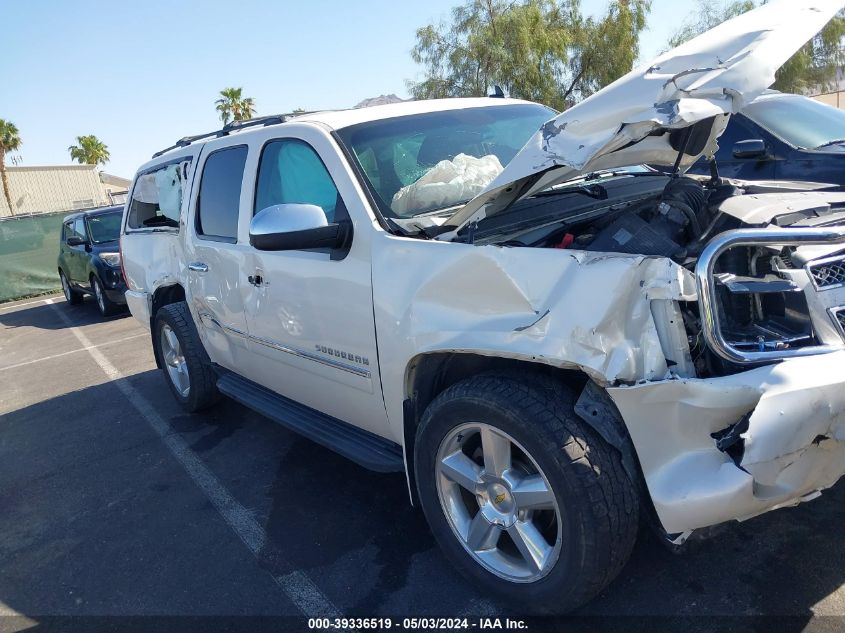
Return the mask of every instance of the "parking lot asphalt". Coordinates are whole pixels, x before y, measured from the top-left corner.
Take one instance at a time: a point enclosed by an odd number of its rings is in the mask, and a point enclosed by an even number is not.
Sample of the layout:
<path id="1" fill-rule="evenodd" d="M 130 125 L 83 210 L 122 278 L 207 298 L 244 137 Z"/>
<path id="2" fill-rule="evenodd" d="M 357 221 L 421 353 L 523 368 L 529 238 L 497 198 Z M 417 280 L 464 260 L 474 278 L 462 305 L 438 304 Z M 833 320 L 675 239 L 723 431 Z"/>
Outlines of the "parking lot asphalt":
<path id="1" fill-rule="evenodd" d="M 90 300 L 76 307 L 54 297 L 0 305 L 0 617 L 4 629 L 57 630 L 44 624 L 65 616 L 285 616 L 305 629 L 305 616 L 412 617 L 430 616 L 519 617 L 520 612 L 480 595 L 453 571 L 436 546 L 420 511 L 410 506 L 404 476 L 373 474 L 226 399 L 207 414 L 187 415 L 176 404 L 154 363 L 148 332 L 127 314 L 102 320 Z M 818 500 L 723 528 L 713 539 L 694 543 L 682 555 L 670 552 L 644 531 L 627 568 L 611 586 L 567 621 L 568 626 L 607 617 L 625 628 L 637 618 L 682 622 L 684 630 L 706 630 L 726 616 L 767 616 L 798 629 L 841 630 L 845 625 L 845 487 L 840 483 Z"/>

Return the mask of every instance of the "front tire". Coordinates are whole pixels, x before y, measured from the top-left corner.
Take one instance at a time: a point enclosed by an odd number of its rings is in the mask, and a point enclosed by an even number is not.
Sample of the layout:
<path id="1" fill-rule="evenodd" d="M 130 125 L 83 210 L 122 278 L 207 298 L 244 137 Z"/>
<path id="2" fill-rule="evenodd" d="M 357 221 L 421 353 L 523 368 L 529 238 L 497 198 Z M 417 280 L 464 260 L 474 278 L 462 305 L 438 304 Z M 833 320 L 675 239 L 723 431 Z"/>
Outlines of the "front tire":
<path id="1" fill-rule="evenodd" d="M 68 279 L 63 271 L 59 270 L 60 281 L 65 299 L 69 305 L 79 305 L 83 300 L 83 294 L 79 291 L 72 288 Z"/>
<path id="2" fill-rule="evenodd" d="M 121 308 L 121 306 L 111 301 L 106 294 L 102 284 L 98 277 L 92 274 L 90 278 L 92 291 L 96 304 L 101 316 L 106 317 L 116 314 Z"/>
<path id="3" fill-rule="evenodd" d="M 156 356 L 164 372 L 168 384 L 175 398 L 187 412 L 197 412 L 210 406 L 219 400 L 220 396 L 216 386 L 216 376 L 208 356 L 202 344 L 186 303 L 179 302 L 163 306 L 156 314 L 153 331 L 153 342 Z"/>
<path id="4" fill-rule="evenodd" d="M 435 537 L 451 562 L 477 586 L 510 602 L 526 613 L 564 613 L 584 604 L 613 580 L 628 560 L 638 529 L 638 503 L 636 490 L 623 469 L 619 454 L 573 413 L 573 397 L 561 386 L 539 375 L 531 381 L 512 376 L 480 375 L 453 385 L 438 396 L 425 411 L 417 433 L 415 449 L 415 472 L 420 502 Z"/>

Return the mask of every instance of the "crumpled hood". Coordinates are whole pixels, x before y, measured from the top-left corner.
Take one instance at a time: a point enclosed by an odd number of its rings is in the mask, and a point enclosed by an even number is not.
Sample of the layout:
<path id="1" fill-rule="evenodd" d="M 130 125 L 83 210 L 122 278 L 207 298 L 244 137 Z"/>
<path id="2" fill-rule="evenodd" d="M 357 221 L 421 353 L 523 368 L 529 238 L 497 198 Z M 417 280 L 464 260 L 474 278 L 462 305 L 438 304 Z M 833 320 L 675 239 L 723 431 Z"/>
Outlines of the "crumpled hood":
<path id="1" fill-rule="evenodd" d="M 738 112 L 775 82 L 775 72 L 845 5 L 844 0 L 774 0 L 722 24 L 638 68 L 543 125 L 500 174 L 486 189 L 451 216 L 442 227 L 441 239 L 451 239 L 461 227 L 499 212 L 517 199 L 592 171 L 644 163 L 673 166 L 689 129 L 689 138 L 680 166 L 682 172 L 703 155 L 711 155 L 731 113 Z"/>

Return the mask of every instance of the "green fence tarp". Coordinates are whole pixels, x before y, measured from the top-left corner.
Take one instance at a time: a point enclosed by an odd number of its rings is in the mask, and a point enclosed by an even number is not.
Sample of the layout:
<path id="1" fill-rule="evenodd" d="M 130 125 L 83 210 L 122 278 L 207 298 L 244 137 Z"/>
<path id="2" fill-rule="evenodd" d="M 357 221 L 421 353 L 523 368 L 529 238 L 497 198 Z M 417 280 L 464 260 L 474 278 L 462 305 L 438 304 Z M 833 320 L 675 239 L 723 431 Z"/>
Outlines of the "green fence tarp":
<path id="1" fill-rule="evenodd" d="M 60 285 L 57 268 L 57 261 L 62 220 L 66 213 L 59 213 L 20 217 L 0 218 L 0 302 L 58 289 Z"/>

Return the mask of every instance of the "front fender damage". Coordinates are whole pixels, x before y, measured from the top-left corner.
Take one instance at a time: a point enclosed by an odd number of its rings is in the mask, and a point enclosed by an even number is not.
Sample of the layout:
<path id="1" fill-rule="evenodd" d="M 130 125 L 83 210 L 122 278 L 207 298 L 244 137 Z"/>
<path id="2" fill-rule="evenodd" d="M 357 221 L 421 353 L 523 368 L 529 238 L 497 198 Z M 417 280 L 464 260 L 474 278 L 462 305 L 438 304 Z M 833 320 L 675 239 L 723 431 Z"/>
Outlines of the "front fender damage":
<path id="1" fill-rule="evenodd" d="M 483 353 L 521 358 L 560 367 L 581 369 L 602 385 L 646 379 L 665 379 L 678 363 L 677 356 L 688 356 L 688 348 L 670 351 L 662 344 L 663 336 L 655 323 L 654 306 L 696 299 L 694 284 L 690 273 L 666 258 L 572 251 L 565 254 L 553 250 L 476 247 L 464 257 L 437 270 L 417 287 L 408 316 L 401 321 L 411 329 L 405 335 L 417 340 L 417 350 Z M 683 332 L 682 324 L 678 321 L 672 326 Z"/>
<path id="2" fill-rule="evenodd" d="M 813 497 L 836 482 L 845 471 L 845 351 L 825 355 L 795 359 L 725 377 L 706 379 L 672 379 L 607 389 L 625 421 L 635 447 L 657 514 L 667 532 L 680 533 L 734 519 L 742 520 L 776 508 L 795 504 Z M 738 431 L 733 441 L 719 443 L 732 430 Z"/>

